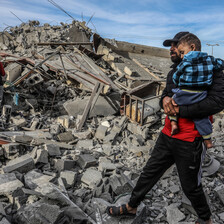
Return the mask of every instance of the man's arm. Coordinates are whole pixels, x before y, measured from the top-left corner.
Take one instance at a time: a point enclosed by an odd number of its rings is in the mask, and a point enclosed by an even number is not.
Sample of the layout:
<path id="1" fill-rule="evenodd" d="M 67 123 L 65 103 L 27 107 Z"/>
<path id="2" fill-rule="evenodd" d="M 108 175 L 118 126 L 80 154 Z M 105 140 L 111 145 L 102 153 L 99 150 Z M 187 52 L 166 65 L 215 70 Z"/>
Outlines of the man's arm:
<path id="1" fill-rule="evenodd" d="M 179 113 L 180 117 L 187 118 L 201 118 L 205 117 L 221 112 L 224 108 L 224 98 L 222 101 L 220 98 L 213 96 L 208 96 L 208 97 L 201 101 L 197 103 L 190 105 L 183 106 L 179 106 Z"/>
<path id="2" fill-rule="evenodd" d="M 213 83 L 209 90 L 208 91 L 208 96 L 203 100 L 197 103 L 190 105 L 184 106 L 180 106 L 179 109 L 179 113 L 180 117 L 189 118 L 201 118 L 215 114 L 223 110 L 224 108 L 224 73 L 222 72 L 215 72 L 213 76 Z"/>

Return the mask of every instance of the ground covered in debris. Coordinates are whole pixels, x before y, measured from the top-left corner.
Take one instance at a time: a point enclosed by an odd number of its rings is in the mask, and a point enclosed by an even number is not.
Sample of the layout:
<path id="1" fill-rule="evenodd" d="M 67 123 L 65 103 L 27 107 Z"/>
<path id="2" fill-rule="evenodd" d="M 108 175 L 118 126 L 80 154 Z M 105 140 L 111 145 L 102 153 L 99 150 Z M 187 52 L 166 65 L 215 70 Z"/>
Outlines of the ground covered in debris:
<path id="1" fill-rule="evenodd" d="M 0 224 L 17 223 L 29 224 L 98 223 L 96 224 L 141 223 L 194 223 L 196 218 L 195 213 L 189 202 L 182 192 L 175 166 L 171 167 L 147 195 L 145 199 L 139 207 L 136 218 L 116 218 L 108 216 L 105 211 L 108 205 L 126 203 L 144 165 L 149 158 L 156 140 L 164 122 L 164 115 L 157 106 L 159 93 L 157 87 L 163 87 L 163 82 L 166 74 L 161 68 L 170 60 L 164 56 L 154 56 L 146 54 L 147 50 L 138 52 L 138 46 L 134 47 L 127 44 L 132 54 L 120 52 L 119 44 L 111 40 L 105 40 L 96 35 L 90 40 L 92 36 L 91 30 L 82 22 L 75 21 L 71 24 L 61 24 L 61 26 L 40 25 L 38 21 L 31 21 L 18 27 L 10 28 L 2 33 L 0 42 L 1 54 L 7 76 L 5 85 L 4 102 L 0 126 L 0 139 L 1 143 L 0 158 Z M 203 167 L 203 180 L 204 188 L 209 200 L 215 223 L 224 223 L 224 160 L 223 147 L 224 143 L 223 134 L 224 127 L 223 114 L 215 115 L 213 139 L 214 147 L 208 151 Z M 155 95 L 146 106 L 145 116 L 141 118 L 142 105 L 135 100 L 135 104 L 130 106 L 130 101 L 125 101 L 124 93 L 132 93 L 136 89 L 152 86 Z M 136 122 L 131 122 L 125 114 Z M 154 66 L 157 59 L 161 62 Z"/>

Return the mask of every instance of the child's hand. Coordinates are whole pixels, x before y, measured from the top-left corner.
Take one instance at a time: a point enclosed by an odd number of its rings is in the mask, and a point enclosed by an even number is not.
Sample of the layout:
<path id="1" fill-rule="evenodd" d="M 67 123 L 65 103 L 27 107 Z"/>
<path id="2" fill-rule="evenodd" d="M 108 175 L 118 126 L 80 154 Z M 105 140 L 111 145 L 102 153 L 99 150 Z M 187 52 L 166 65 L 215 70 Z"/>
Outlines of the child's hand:
<path id="1" fill-rule="evenodd" d="M 178 106 L 172 97 L 172 102 L 173 106 L 176 106 L 174 107 Z"/>

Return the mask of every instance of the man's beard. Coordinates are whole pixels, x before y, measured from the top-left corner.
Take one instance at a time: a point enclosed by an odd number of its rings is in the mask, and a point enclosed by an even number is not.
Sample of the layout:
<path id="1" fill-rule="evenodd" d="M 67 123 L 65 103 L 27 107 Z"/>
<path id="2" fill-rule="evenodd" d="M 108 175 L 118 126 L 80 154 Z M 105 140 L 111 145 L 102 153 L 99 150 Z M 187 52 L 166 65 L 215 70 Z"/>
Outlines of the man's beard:
<path id="1" fill-rule="evenodd" d="M 171 61 L 174 63 L 178 63 L 179 64 L 182 60 L 177 54 L 176 52 L 172 52 L 171 50 L 170 54 L 175 54 L 175 56 L 171 56 Z"/>

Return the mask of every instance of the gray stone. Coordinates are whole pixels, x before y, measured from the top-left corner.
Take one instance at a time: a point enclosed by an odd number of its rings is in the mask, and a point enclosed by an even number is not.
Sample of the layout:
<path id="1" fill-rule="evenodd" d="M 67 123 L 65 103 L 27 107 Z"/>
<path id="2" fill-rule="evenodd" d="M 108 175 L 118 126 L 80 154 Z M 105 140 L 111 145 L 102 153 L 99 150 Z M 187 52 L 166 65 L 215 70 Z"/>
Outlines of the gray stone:
<path id="1" fill-rule="evenodd" d="M 92 139 L 89 139 L 85 140 L 79 140 L 76 146 L 78 148 L 90 149 L 93 148 L 93 140 Z"/>
<path id="2" fill-rule="evenodd" d="M 116 169 L 116 165 L 110 162 L 111 161 L 105 162 L 103 161 L 99 163 L 98 170 L 102 172 L 104 176 L 110 176 L 112 175 L 114 170 Z"/>
<path id="3" fill-rule="evenodd" d="M 48 152 L 46 150 L 42 149 L 38 149 L 36 152 L 36 158 L 34 160 L 35 164 L 40 163 L 42 163 L 47 164 L 48 162 Z"/>
<path id="4" fill-rule="evenodd" d="M 42 175 L 44 174 L 38 172 L 34 170 L 31 171 L 24 175 L 24 178 L 25 186 L 31 189 L 35 189 L 38 186 L 40 186 L 54 180 L 55 178 L 56 177 L 46 175 Z"/>
<path id="5" fill-rule="evenodd" d="M 7 174 L 0 174 L 0 194 L 8 194 L 13 192 L 18 188 L 23 187 L 23 183 L 17 179 L 14 173 L 11 173 Z"/>
<path id="6" fill-rule="evenodd" d="M 166 207 L 167 213 L 167 222 L 170 224 L 175 224 L 181 221 L 185 218 L 185 215 L 179 210 L 175 204 L 171 204 L 171 205 Z"/>
<path id="7" fill-rule="evenodd" d="M 119 109 L 120 103 L 120 94 L 118 93 L 113 92 L 113 93 L 107 96 L 103 97 L 104 96 L 99 96 L 99 97 L 91 112 L 90 113 L 90 117 L 96 116 L 98 115 L 107 116 L 112 115 L 118 112 L 120 108 Z M 73 101 L 68 101 L 63 104 L 65 105 L 63 105 L 68 114 L 71 116 L 77 117 L 77 115 L 83 114 L 84 109 L 90 98 L 91 97 L 86 97 L 83 99 L 77 99 Z"/>
<path id="8" fill-rule="evenodd" d="M 56 135 L 60 133 L 60 125 L 58 124 L 52 124 L 50 127 L 50 133 L 54 135 Z"/>
<path id="9" fill-rule="evenodd" d="M 30 223 L 35 224 L 45 223 L 54 224 L 62 212 L 59 206 L 45 203 L 39 201 L 32 204 L 27 205 L 26 207 L 19 210 L 16 216 L 16 220 L 20 221 L 19 222 L 19 223 L 30 224 Z"/>
<path id="10" fill-rule="evenodd" d="M 169 186 L 169 190 L 173 193 L 178 193 L 180 191 L 180 187 L 178 185 L 174 185 L 170 187 Z"/>
<path id="11" fill-rule="evenodd" d="M 223 223 L 224 221 L 224 212 L 218 214 L 219 217 L 222 221 Z"/>
<path id="12" fill-rule="evenodd" d="M 11 143 L 7 144 L 3 144 L 2 147 L 4 150 L 4 154 L 6 158 L 11 159 L 13 156 L 18 155 L 20 148 L 20 144 L 16 143 Z"/>
<path id="13" fill-rule="evenodd" d="M 86 170 L 83 175 L 81 179 L 81 181 L 84 185 L 85 186 L 89 187 L 89 188 L 93 189 L 95 185 L 97 182 L 102 180 L 102 176 L 101 172 L 98 171 L 90 168 Z"/>
<path id="14" fill-rule="evenodd" d="M 60 172 L 63 170 L 70 170 L 74 168 L 76 163 L 74 160 L 64 159 L 58 159 L 55 164 L 55 167 L 59 173 Z"/>
<path id="15" fill-rule="evenodd" d="M 107 127 L 103 125 L 99 125 L 99 126 L 96 131 L 95 136 L 95 138 L 102 140 L 105 138 L 108 127 Z"/>
<path id="16" fill-rule="evenodd" d="M 97 163 L 96 159 L 91 155 L 89 154 L 83 154 L 81 155 L 80 155 L 78 160 L 77 161 L 78 165 L 83 169 L 88 168 L 92 166 L 95 166 Z"/>
<path id="17" fill-rule="evenodd" d="M 11 117 L 12 123 L 19 127 L 25 126 L 26 124 L 26 119 L 24 118 L 22 118 L 18 116 L 19 117 Z"/>
<path id="18" fill-rule="evenodd" d="M 108 156 L 110 156 L 112 154 L 113 150 L 111 144 L 107 143 L 108 144 L 104 144 L 102 145 L 103 149 L 103 152 Z"/>
<path id="19" fill-rule="evenodd" d="M 224 203 L 224 185 L 223 185 L 216 187 L 214 190 L 216 194 L 222 203 L 223 205 Z"/>
<path id="20" fill-rule="evenodd" d="M 144 139 L 147 139 L 149 133 L 149 129 L 145 124 L 143 127 L 133 123 L 128 123 L 127 128 L 130 132 L 137 135 L 141 135 Z"/>
<path id="21" fill-rule="evenodd" d="M 72 134 L 80 140 L 83 140 L 90 139 L 92 135 L 92 132 L 88 130 L 86 131 L 80 132 L 76 132 Z"/>
<path id="22" fill-rule="evenodd" d="M 45 151 L 46 149 L 48 153 L 50 156 L 60 156 L 61 154 L 60 147 L 58 145 L 54 144 L 45 144 L 44 149 L 45 147 Z"/>
<path id="23" fill-rule="evenodd" d="M 69 131 L 67 132 L 61 133 L 57 135 L 57 139 L 58 138 L 60 142 L 69 142 L 74 140 L 74 136 L 73 136 L 71 131 Z"/>
<path id="24" fill-rule="evenodd" d="M 129 178 L 124 175 L 119 176 L 115 175 L 110 177 L 109 182 L 112 188 L 113 192 L 117 195 L 118 195 L 130 192 L 133 190 L 134 186 L 132 182 Z"/>
<path id="25" fill-rule="evenodd" d="M 60 176 L 64 184 L 66 189 L 74 186 L 75 183 L 77 178 L 77 172 L 69 171 L 62 171 L 60 174 Z"/>
<path id="26" fill-rule="evenodd" d="M 0 222 L 0 224 L 10 224 L 10 222 L 5 218 L 3 218 Z"/>
<path id="27" fill-rule="evenodd" d="M 33 169 L 34 169 L 34 162 L 32 158 L 29 154 L 27 154 L 10 161 L 9 162 L 3 169 L 5 173 L 14 172 L 12 171 L 17 171 L 21 173 L 25 173 Z"/>

